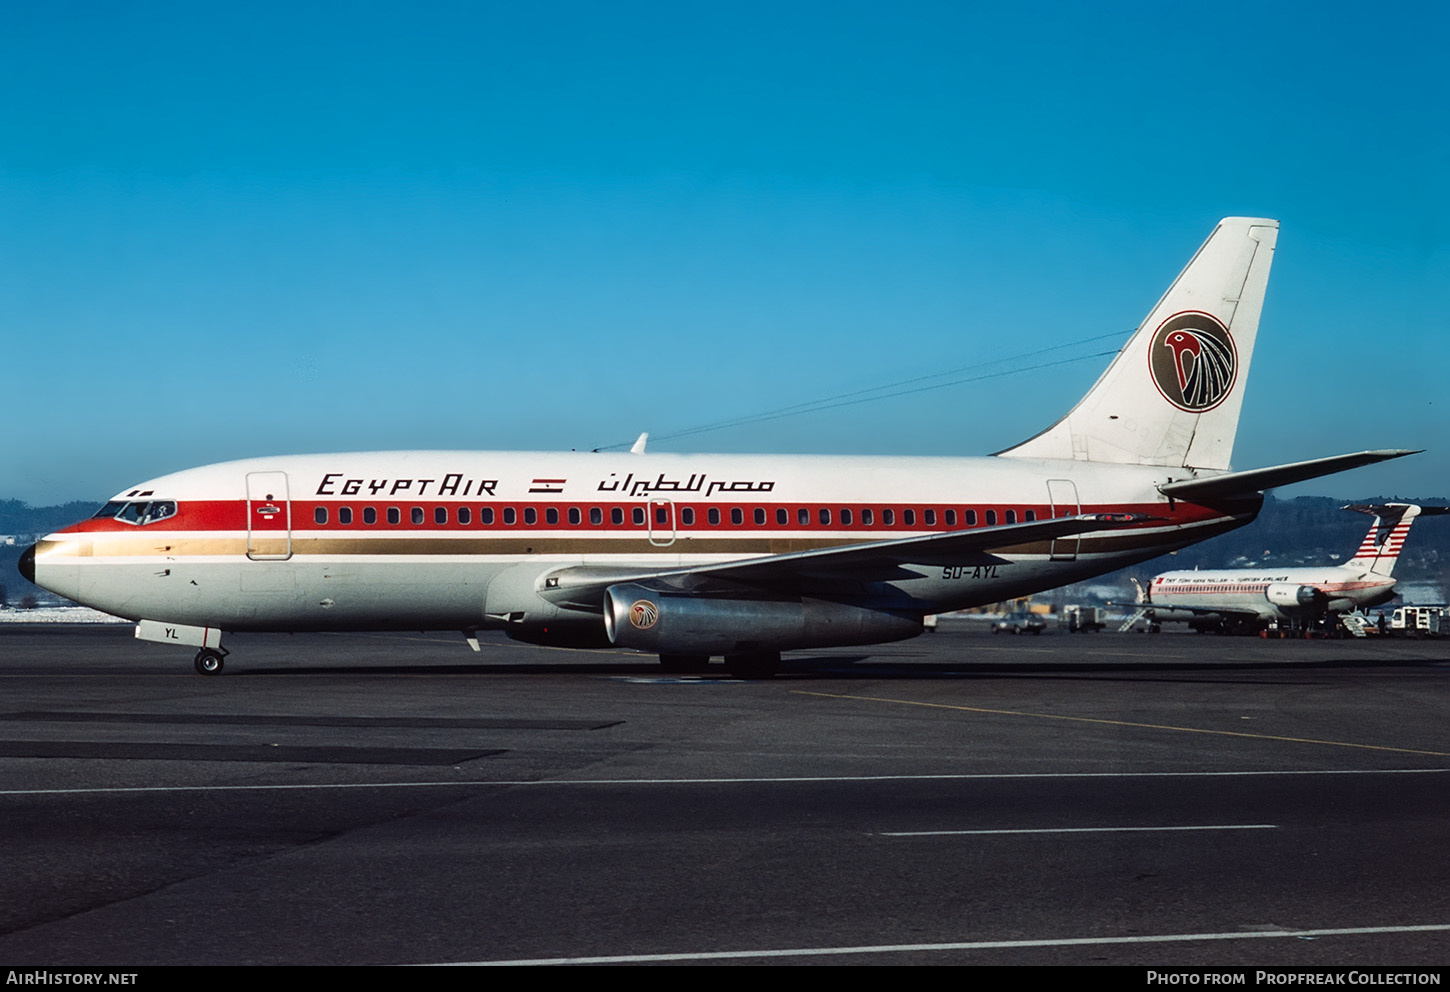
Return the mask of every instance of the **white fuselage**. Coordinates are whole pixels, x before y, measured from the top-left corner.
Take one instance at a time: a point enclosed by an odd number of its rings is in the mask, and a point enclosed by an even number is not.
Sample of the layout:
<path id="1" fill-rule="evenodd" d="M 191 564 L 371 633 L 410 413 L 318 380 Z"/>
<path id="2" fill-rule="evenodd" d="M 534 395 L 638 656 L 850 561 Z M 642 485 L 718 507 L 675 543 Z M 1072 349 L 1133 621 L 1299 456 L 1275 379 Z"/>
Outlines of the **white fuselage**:
<path id="1" fill-rule="evenodd" d="M 219 464 L 156 478 L 115 495 L 114 502 L 171 501 L 176 507 L 161 519 L 138 523 L 113 515 L 84 521 L 39 541 L 35 558 L 36 582 L 71 599 L 125 618 L 237 630 L 463 629 L 501 628 L 570 640 L 602 632 L 601 604 L 563 602 L 549 595 L 544 576 L 570 565 L 655 570 L 1099 512 L 1132 512 L 1155 518 L 1137 527 L 1040 541 L 943 564 L 903 566 L 871 582 L 800 578 L 801 593 L 921 615 L 1009 599 L 1143 560 L 1252 521 L 1261 500 L 1256 495 L 1206 506 L 1163 498 L 1155 489 L 1173 471 L 1162 467 L 1010 458 L 929 458 L 414 451 L 277 457 Z"/>

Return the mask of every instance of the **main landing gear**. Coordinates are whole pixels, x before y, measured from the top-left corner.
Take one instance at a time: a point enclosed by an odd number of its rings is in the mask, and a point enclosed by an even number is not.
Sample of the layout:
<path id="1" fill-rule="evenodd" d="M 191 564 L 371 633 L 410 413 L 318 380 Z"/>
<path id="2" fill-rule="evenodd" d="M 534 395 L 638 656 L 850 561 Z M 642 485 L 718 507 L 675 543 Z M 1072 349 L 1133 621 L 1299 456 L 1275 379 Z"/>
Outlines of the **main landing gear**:
<path id="1" fill-rule="evenodd" d="M 218 675 L 222 672 L 224 665 L 224 657 L 228 652 L 218 649 L 204 648 L 198 651 L 194 659 L 194 666 L 198 674 L 205 675 Z"/>

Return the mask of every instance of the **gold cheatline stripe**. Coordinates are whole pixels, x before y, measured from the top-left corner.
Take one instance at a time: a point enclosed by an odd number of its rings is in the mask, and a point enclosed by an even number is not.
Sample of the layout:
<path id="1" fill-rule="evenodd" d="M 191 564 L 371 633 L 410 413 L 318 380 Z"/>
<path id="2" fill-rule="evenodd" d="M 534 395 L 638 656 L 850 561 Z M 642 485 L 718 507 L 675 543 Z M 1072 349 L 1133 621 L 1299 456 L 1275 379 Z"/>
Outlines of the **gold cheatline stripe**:
<path id="1" fill-rule="evenodd" d="M 1296 743 L 1302 743 L 1443 757 L 1450 757 L 1450 752 L 1443 752 L 1347 742 L 1174 726 L 1021 711 L 1002 710 L 881 697 L 866 697 L 801 690 L 791 690 L 795 694 L 811 695 L 829 698 L 878 702 L 954 710 L 993 715 L 1008 715 L 1062 721 L 1223 736 Z"/>

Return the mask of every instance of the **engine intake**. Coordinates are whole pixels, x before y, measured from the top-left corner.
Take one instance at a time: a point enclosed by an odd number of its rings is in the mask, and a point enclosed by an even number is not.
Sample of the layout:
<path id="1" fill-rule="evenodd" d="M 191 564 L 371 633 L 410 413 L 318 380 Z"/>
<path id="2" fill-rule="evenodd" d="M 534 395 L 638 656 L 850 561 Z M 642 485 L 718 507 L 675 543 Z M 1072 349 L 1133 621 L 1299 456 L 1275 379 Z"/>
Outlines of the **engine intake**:
<path id="1" fill-rule="evenodd" d="M 1312 586 L 1297 585 L 1292 583 L 1271 583 L 1265 590 L 1265 596 L 1272 605 L 1284 609 L 1309 609 L 1325 605 L 1327 597 L 1319 590 Z"/>

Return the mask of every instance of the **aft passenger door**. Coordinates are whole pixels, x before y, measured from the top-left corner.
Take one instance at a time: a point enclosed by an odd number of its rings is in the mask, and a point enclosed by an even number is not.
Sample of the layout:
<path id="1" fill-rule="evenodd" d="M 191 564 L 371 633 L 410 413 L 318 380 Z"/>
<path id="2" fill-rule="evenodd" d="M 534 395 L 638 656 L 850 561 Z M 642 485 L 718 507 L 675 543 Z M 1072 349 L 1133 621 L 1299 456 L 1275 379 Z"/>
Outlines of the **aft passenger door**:
<path id="1" fill-rule="evenodd" d="M 290 536 L 290 505 L 287 476 L 283 471 L 249 472 L 246 477 L 247 491 L 247 557 L 256 560 L 285 560 L 291 557 Z"/>
<path id="2" fill-rule="evenodd" d="M 1072 480 L 1047 480 L 1051 517 L 1076 516 L 1082 512 L 1075 484 Z M 1067 561 L 1076 560 L 1081 538 L 1077 535 L 1054 539 L 1051 546 L 1050 559 L 1056 561 Z"/>

